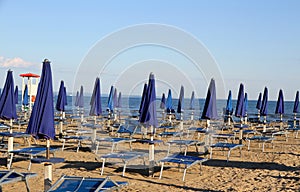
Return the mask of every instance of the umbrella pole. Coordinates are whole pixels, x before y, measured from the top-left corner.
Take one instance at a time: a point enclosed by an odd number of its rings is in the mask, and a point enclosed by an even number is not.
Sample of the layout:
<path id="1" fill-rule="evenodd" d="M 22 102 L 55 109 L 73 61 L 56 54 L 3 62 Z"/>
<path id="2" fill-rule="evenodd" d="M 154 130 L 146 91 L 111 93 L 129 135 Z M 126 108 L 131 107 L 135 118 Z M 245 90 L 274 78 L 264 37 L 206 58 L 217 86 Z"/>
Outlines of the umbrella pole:
<path id="1" fill-rule="evenodd" d="M 165 119 L 164 115 L 165 113 L 163 109 L 162 112 L 162 120 L 164 120 Z"/>
<path id="2" fill-rule="evenodd" d="M 193 123 L 194 117 L 194 111 L 192 111 L 191 114 L 191 120 Z"/>
<path id="3" fill-rule="evenodd" d="M 154 133 L 154 127 L 152 126 L 150 126 L 150 131 L 151 133 L 149 147 L 149 176 L 152 177 L 154 173 L 154 162 L 155 164 L 154 159 L 154 144 L 153 139 L 154 135 L 153 131 Z"/>
<path id="4" fill-rule="evenodd" d="M 52 184 L 52 164 L 50 163 L 44 163 L 44 191 L 48 191 L 51 188 Z"/>
<path id="5" fill-rule="evenodd" d="M 242 129 L 243 125 L 243 120 L 241 116 L 241 126 L 239 130 L 239 144 L 242 144 L 243 134 L 243 127 Z"/>
<path id="6" fill-rule="evenodd" d="M 296 119 L 297 113 L 294 113 L 294 128 L 296 128 L 297 119 L 296 121 Z"/>
<path id="7" fill-rule="evenodd" d="M 264 116 L 263 125 L 263 133 L 267 132 L 266 131 L 266 116 Z"/>
<path id="8" fill-rule="evenodd" d="M 231 116 L 230 113 L 227 117 L 228 122 L 228 126 L 232 125 L 231 124 Z"/>
<path id="9" fill-rule="evenodd" d="M 180 115 L 180 131 L 183 131 L 183 116 L 181 112 Z"/>
<path id="10" fill-rule="evenodd" d="M 59 124 L 60 124 L 60 129 L 59 136 L 62 137 L 63 127 L 63 113 L 65 113 L 61 111 L 61 113 L 60 111 L 61 116 Z"/>
<path id="11" fill-rule="evenodd" d="M 46 159 L 50 159 L 50 141 L 48 138 L 46 141 Z"/>

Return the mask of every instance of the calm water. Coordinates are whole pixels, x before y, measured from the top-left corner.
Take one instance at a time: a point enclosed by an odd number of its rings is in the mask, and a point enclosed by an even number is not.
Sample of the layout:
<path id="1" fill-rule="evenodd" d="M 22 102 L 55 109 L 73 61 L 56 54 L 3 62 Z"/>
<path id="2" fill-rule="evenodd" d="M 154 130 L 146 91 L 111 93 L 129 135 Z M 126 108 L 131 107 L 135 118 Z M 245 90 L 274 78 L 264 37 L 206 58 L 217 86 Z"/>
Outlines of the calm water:
<path id="1" fill-rule="evenodd" d="M 122 97 L 122 114 L 128 115 L 139 109 L 139 106 L 141 101 L 141 97 Z M 195 118 L 199 118 L 202 112 L 204 105 L 205 99 L 195 99 L 195 108 L 194 115 L 195 113 Z M 268 119 L 270 120 L 278 118 L 278 115 L 275 115 L 276 101 L 268 101 Z M 285 101 L 285 112 L 284 119 L 291 119 L 293 115 L 293 108 L 294 102 L 290 101 Z M 248 113 L 250 117 L 257 113 L 256 104 L 257 101 L 251 100 L 248 103 Z M 217 100 L 217 107 L 218 113 L 220 118 L 222 118 L 223 110 L 226 106 L 226 100 Z M 190 112 L 189 107 L 190 99 L 184 99 L 184 110 L 185 108 L 184 118 L 189 118 Z M 85 96 L 84 99 L 85 106 L 84 104 L 85 113 L 88 115 L 90 108 L 90 97 Z M 68 96 L 68 101 L 67 110 L 71 110 L 75 108 L 74 105 L 75 97 Z M 103 112 L 106 110 L 108 98 L 103 96 L 101 99 L 102 107 Z M 158 117 L 161 116 L 161 109 L 159 108 L 160 104 L 160 97 L 156 103 L 157 105 Z M 176 111 L 177 107 L 178 99 L 173 99 L 173 107 Z M 236 100 L 233 100 L 232 104 L 235 111 Z M 56 97 L 53 101 L 56 102 Z"/>

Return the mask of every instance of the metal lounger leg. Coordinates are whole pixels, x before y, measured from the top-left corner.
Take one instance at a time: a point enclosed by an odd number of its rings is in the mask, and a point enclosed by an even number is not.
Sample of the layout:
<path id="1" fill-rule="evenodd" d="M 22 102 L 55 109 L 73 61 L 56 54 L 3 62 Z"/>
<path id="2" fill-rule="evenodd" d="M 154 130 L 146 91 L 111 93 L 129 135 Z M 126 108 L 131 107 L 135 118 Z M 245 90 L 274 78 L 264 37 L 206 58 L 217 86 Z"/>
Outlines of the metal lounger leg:
<path id="1" fill-rule="evenodd" d="M 212 147 L 210 147 L 210 159 L 212 159 Z"/>
<path id="2" fill-rule="evenodd" d="M 103 161 L 102 162 L 101 175 L 103 175 L 105 163 L 105 158 L 102 158 Z"/>
<path id="3" fill-rule="evenodd" d="M 227 163 L 229 160 L 230 154 L 232 149 L 229 148 L 227 156 Z"/>
<path id="4" fill-rule="evenodd" d="M 65 143 L 65 141 L 67 140 L 63 139 L 62 151 L 64 151 Z"/>
<path id="5" fill-rule="evenodd" d="M 250 149 L 250 142 L 252 141 L 248 140 L 248 152 Z"/>
<path id="6" fill-rule="evenodd" d="M 127 161 L 124 161 L 124 163 L 122 175 L 124 178 L 126 169 Z"/>
<path id="7" fill-rule="evenodd" d="M 182 181 L 185 181 L 186 172 L 187 170 L 187 166 L 185 166 L 183 176 Z"/>
<path id="8" fill-rule="evenodd" d="M 164 162 L 162 162 L 161 165 L 161 169 L 159 177 L 159 179 L 161 179 L 164 165 Z"/>

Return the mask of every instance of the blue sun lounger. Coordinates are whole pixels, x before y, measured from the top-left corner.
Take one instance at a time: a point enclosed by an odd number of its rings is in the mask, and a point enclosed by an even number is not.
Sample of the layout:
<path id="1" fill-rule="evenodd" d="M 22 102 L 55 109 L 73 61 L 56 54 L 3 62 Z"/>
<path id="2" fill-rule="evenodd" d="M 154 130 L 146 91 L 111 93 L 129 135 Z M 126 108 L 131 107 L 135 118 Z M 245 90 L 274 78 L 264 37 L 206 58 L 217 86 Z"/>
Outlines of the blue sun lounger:
<path id="1" fill-rule="evenodd" d="M 255 141 L 261 143 L 262 143 L 262 152 L 264 152 L 264 147 L 265 143 L 272 143 L 272 147 L 273 145 L 272 141 L 276 138 L 272 137 L 262 136 L 254 136 L 250 138 L 245 139 L 248 141 L 248 152 L 250 149 L 250 145 L 251 141 Z"/>
<path id="2" fill-rule="evenodd" d="M 102 138 L 96 139 L 96 149 L 95 153 L 97 154 L 98 153 L 99 145 L 104 142 L 106 142 L 111 143 L 112 147 L 111 148 L 111 153 L 116 149 L 118 144 L 123 143 L 129 143 L 130 151 L 132 150 L 132 142 L 136 141 L 136 139 L 127 138 L 111 137 L 105 137 L 107 138 Z"/>
<path id="3" fill-rule="evenodd" d="M 192 166 L 196 164 L 199 164 L 200 166 L 200 172 L 201 174 L 202 164 L 204 162 L 208 160 L 206 159 L 201 157 L 189 156 L 182 155 L 178 154 L 176 154 L 174 155 L 168 156 L 164 158 L 159 161 L 161 164 L 161 169 L 159 179 L 161 179 L 164 165 L 164 163 L 174 163 L 179 165 L 184 165 L 184 169 L 182 181 L 183 180 L 184 182 L 185 178 L 187 169 Z"/>
<path id="4" fill-rule="evenodd" d="M 2 191 L 2 185 L 10 183 L 12 183 L 20 181 L 24 181 L 26 186 L 26 188 L 28 192 L 30 191 L 28 183 L 28 179 L 32 177 L 37 176 L 37 174 L 35 173 L 20 173 L 16 172 L 13 170 L 8 171 L 6 170 L 0 170 L 0 191 Z"/>
<path id="5" fill-rule="evenodd" d="M 73 135 L 75 136 L 64 136 L 62 139 L 63 143 L 62 148 L 62 152 L 65 148 L 65 145 L 66 141 L 73 140 L 77 141 L 78 142 L 76 152 L 78 152 L 80 147 L 82 146 L 82 141 L 86 141 L 91 139 L 90 138 L 89 136 L 79 136 Z"/>
<path id="6" fill-rule="evenodd" d="M 181 148 L 183 146 L 185 147 L 184 154 L 185 156 L 187 153 L 187 151 L 188 147 L 194 145 L 196 149 L 196 152 L 198 152 L 198 146 L 199 144 L 203 145 L 205 143 L 201 142 L 197 141 L 199 140 L 172 140 L 167 142 L 168 146 L 168 149 L 167 156 L 169 155 L 171 146 L 179 146 Z"/>
<path id="7" fill-rule="evenodd" d="M 215 144 L 214 144 L 210 146 L 210 160 L 212 157 L 213 148 L 218 148 L 223 150 L 226 149 L 228 150 L 227 157 L 227 163 L 229 160 L 229 158 L 232 150 L 238 148 L 240 149 L 240 157 L 241 155 L 241 148 L 244 146 L 241 144 L 225 143 L 220 142 Z"/>
<path id="8" fill-rule="evenodd" d="M 33 158 L 38 156 L 39 155 L 46 153 L 46 147 L 26 147 L 28 148 L 24 148 L 13 150 L 14 151 L 9 151 L 8 156 L 8 168 L 11 168 L 13 159 L 13 157 L 17 155 L 17 156 L 25 158 L 31 160 Z M 55 154 L 53 153 L 59 149 L 60 148 L 50 148 L 50 152 L 53 156 Z M 31 167 L 31 161 L 29 161 L 28 171 Z"/>
<path id="9" fill-rule="evenodd" d="M 102 161 L 102 164 L 101 175 L 103 175 L 105 163 L 107 159 L 121 159 L 124 165 L 123 164 L 123 169 L 122 176 L 124 176 L 125 175 L 126 167 L 129 161 L 131 161 L 139 158 L 143 158 L 144 163 L 145 165 L 145 158 L 148 154 L 147 153 L 139 152 L 120 152 L 116 153 L 111 153 L 104 155 L 100 157 Z"/>
<path id="10" fill-rule="evenodd" d="M 68 191 L 85 192 L 93 192 L 108 191 L 112 191 L 117 190 L 124 186 L 128 185 L 128 182 L 119 182 L 113 181 L 110 177 L 102 178 L 94 178 L 84 177 L 70 176 L 66 176 L 64 175 L 56 182 L 53 185 L 47 192 L 64 192 Z"/>

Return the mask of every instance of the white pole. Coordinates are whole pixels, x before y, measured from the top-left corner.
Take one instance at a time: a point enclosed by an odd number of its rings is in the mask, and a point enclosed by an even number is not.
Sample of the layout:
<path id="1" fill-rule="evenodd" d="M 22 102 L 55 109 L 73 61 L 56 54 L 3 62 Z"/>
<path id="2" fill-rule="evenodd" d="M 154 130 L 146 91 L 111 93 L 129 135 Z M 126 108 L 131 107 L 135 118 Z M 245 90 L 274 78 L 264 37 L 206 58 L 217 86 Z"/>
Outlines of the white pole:
<path id="1" fill-rule="evenodd" d="M 154 145 L 153 141 L 154 133 L 153 135 L 154 128 L 152 125 L 150 128 L 151 136 L 150 135 L 149 151 L 149 176 L 153 176 L 154 172 Z"/>
<path id="2" fill-rule="evenodd" d="M 44 166 L 44 191 L 48 191 L 50 188 L 52 184 L 52 164 L 50 163 L 45 163 Z"/>
<path id="3" fill-rule="evenodd" d="M 266 130 L 266 116 L 264 116 L 263 127 L 263 131 L 265 134 Z"/>

